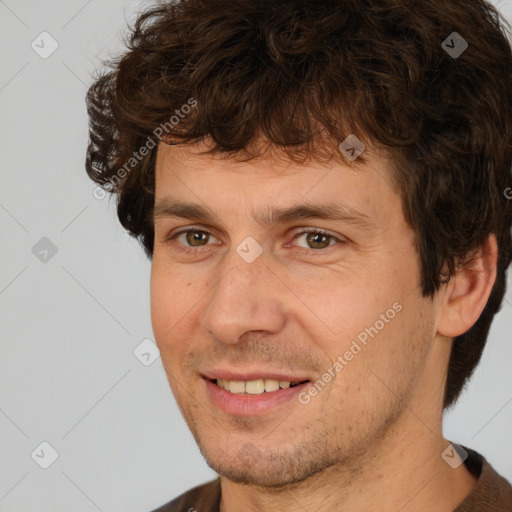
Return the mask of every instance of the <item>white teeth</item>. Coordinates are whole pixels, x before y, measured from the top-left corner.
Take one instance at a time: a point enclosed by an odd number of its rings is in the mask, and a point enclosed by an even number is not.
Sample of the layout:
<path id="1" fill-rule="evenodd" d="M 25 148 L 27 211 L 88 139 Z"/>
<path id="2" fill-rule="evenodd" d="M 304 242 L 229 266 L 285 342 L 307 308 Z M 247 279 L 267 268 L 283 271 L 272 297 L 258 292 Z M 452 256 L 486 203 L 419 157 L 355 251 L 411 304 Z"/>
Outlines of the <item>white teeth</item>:
<path id="1" fill-rule="evenodd" d="M 241 381 L 228 381 L 229 386 L 229 390 L 231 393 L 240 394 L 245 393 L 245 382 Z"/>
<path id="2" fill-rule="evenodd" d="M 257 380 L 247 381 L 245 384 L 245 392 L 249 394 L 260 394 L 264 392 L 265 391 L 265 387 L 264 380 L 261 379 Z"/>
<path id="3" fill-rule="evenodd" d="M 269 379 L 264 381 L 264 387 L 266 392 L 269 392 L 276 391 L 280 388 L 279 383 L 279 381 L 273 379 Z"/>
<path id="4" fill-rule="evenodd" d="M 291 386 L 291 381 L 279 381 L 275 379 L 261 379 L 249 381 L 230 381 L 222 379 L 217 379 L 217 385 L 223 389 L 236 394 L 249 394 L 254 395 L 261 394 L 265 392 L 272 392 L 281 389 L 287 389 Z"/>

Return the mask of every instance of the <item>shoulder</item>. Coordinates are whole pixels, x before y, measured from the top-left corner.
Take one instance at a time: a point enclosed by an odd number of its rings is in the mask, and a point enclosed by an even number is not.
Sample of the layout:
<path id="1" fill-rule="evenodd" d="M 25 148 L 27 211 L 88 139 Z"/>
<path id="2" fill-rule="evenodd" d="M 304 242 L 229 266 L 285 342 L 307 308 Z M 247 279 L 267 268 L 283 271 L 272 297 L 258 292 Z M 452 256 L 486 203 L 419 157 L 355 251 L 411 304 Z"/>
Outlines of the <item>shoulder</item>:
<path id="1" fill-rule="evenodd" d="M 170 502 L 152 511 L 153 512 L 218 512 L 220 500 L 220 478 L 214 480 L 197 486 L 187 491 L 174 499 Z"/>
<path id="2" fill-rule="evenodd" d="M 473 490 L 459 507 L 454 512 L 478 511 L 493 512 L 501 512 L 507 510 L 512 510 L 512 486 L 509 481 L 502 477 L 480 453 L 466 447 L 463 447 L 468 454 L 468 458 L 464 462 L 469 470 L 479 478 Z"/>

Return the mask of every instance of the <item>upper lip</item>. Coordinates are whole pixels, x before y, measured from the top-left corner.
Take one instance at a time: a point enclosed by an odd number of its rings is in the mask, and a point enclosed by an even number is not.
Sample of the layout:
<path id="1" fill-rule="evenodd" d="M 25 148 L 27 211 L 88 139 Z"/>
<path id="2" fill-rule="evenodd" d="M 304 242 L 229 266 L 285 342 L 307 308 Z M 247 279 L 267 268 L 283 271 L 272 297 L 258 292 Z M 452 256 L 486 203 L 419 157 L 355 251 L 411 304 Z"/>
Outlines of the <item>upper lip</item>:
<path id="1" fill-rule="evenodd" d="M 228 370 L 216 369 L 202 372 L 203 377 L 210 380 L 215 380 L 219 379 L 231 381 L 248 381 L 261 379 L 266 380 L 274 379 L 279 381 L 302 382 L 310 379 L 308 377 L 304 376 L 279 373 L 262 370 L 252 370 L 244 372 Z"/>

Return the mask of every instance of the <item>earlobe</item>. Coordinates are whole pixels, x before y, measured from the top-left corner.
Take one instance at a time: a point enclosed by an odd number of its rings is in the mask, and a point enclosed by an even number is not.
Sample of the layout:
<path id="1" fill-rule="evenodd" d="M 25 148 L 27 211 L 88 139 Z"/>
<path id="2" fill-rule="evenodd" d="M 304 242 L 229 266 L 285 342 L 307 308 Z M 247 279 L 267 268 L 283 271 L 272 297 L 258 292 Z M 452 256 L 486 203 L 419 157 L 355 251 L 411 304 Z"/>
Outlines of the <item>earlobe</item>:
<path id="1" fill-rule="evenodd" d="M 442 306 L 437 326 L 438 333 L 446 337 L 452 338 L 464 334 L 475 324 L 486 305 L 496 279 L 497 271 L 498 247 L 495 234 L 490 234 L 475 256 L 471 263 L 457 270 L 457 274 L 451 278 L 447 285 L 444 293 Z"/>

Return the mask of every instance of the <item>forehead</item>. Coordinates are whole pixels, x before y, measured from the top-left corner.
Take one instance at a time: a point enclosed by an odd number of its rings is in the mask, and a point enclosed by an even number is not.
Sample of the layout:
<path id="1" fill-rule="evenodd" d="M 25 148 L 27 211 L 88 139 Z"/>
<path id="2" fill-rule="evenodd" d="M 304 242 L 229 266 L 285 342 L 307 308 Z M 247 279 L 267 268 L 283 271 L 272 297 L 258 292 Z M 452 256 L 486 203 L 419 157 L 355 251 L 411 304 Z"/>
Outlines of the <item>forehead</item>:
<path id="1" fill-rule="evenodd" d="M 246 209 L 260 225 L 307 217 L 328 218 L 358 222 L 370 226 L 372 217 L 377 218 L 386 210 L 394 209 L 401 201 L 392 184 L 389 159 L 368 154 L 366 159 L 368 163 L 350 167 L 338 159 L 327 162 L 311 161 L 299 164 L 281 156 L 264 156 L 247 161 L 203 153 L 205 145 L 169 145 L 161 143 L 158 148 L 156 163 L 155 213 L 157 217 L 171 212 L 171 208 L 194 217 L 213 217 L 213 210 Z M 191 206 L 195 204 L 196 208 L 192 213 Z"/>

